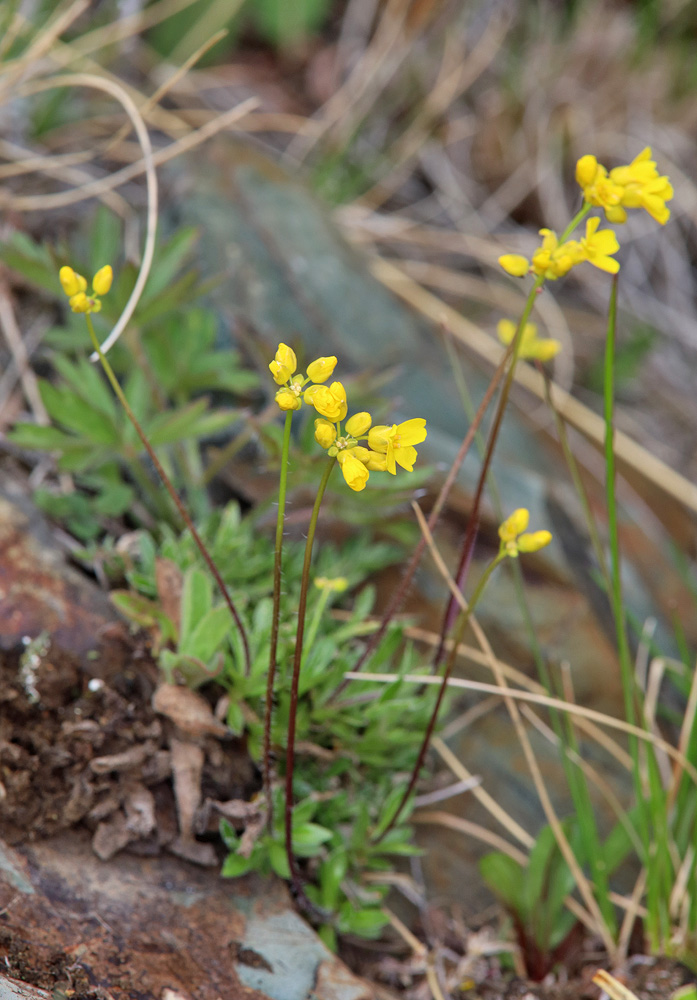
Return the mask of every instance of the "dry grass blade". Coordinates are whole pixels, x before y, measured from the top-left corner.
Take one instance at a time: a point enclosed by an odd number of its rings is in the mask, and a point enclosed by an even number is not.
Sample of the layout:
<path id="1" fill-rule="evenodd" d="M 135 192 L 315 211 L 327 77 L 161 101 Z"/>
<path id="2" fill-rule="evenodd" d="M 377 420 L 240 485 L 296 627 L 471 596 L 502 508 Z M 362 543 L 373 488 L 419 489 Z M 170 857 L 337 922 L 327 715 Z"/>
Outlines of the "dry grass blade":
<path id="1" fill-rule="evenodd" d="M 60 36 L 89 6 L 90 0 L 76 0 L 65 10 L 56 12 L 53 19 L 43 29 L 20 57 L 6 64 L 0 76 L 0 101 L 4 95 L 13 91 L 17 86 L 22 77 L 33 72 L 40 72 L 42 59 Z"/>
<path id="2" fill-rule="evenodd" d="M 495 342 L 445 303 L 411 280 L 404 272 L 382 260 L 373 257 L 370 267 L 374 276 L 399 296 L 437 324 L 445 323 L 452 334 L 476 352 L 488 363 L 495 364 L 500 352 Z M 615 430 L 615 451 L 618 459 L 653 485 L 678 500 L 691 510 L 697 512 L 697 486 L 652 454 L 621 431 Z M 554 383 L 551 388 L 553 403 L 561 417 L 602 449 L 606 427 L 603 419 Z M 545 398 L 544 380 L 538 372 L 523 364 L 516 367 L 515 379 L 518 384 L 541 399 Z"/>
<path id="3" fill-rule="evenodd" d="M 640 740 L 653 744 L 663 750 L 669 757 L 683 768 L 693 782 L 697 785 L 697 769 L 682 753 L 666 741 L 647 731 L 617 718 L 587 707 L 569 703 L 559 699 L 513 688 L 458 678 L 451 678 L 448 683 L 454 687 L 489 694 L 496 694 L 521 701 L 544 706 L 576 716 L 588 719 L 626 734 L 635 736 Z M 410 683 L 419 684 L 440 684 L 440 678 L 424 675 L 360 672 L 347 671 L 344 676 L 349 680 L 368 680 L 383 684 L 392 683 L 399 678 Z"/>
<path id="4" fill-rule="evenodd" d="M 603 970 L 599 970 L 593 977 L 593 982 L 604 990 L 612 1000 L 638 1000 L 635 994 L 621 983 L 609 973 Z"/>

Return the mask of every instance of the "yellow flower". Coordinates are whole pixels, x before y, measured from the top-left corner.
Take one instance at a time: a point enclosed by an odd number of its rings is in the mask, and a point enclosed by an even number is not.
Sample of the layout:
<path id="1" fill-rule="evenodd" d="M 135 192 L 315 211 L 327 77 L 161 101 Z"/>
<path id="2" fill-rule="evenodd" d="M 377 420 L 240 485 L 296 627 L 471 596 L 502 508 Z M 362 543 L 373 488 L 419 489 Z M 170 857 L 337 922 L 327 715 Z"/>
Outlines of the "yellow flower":
<path id="1" fill-rule="evenodd" d="M 386 469 L 392 474 L 396 474 L 396 463 L 408 471 L 413 471 L 413 465 L 417 457 L 417 453 L 414 446 L 424 441 L 427 435 L 425 418 L 414 418 L 397 425 L 378 425 L 370 430 L 368 439 L 370 450 L 386 455 Z"/>
<path id="2" fill-rule="evenodd" d="M 375 451 L 368 450 L 368 454 L 364 462 L 369 471 L 387 471 L 387 458 L 386 454 L 381 454 Z"/>
<path id="3" fill-rule="evenodd" d="M 317 443 L 324 449 L 328 449 L 335 443 L 337 436 L 337 430 L 335 424 L 323 418 L 318 418 L 314 420 L 315 428 L 314 436 Z"/>
<path id="4" fill-rule="evenodd" d="M 651 160 L 651 147 L 647 147 L 628 165 L 610 170 L 610 178 L 623 189 L 622 205 L 627 208 L 643 208 L 660 224 L 665 224 L 670 216 L 670 210 L 666 207 L 665 202 L 672 199 L 674 192 L 667 176 L 659 176 L 655 160 Z"/>
<path id="5" fill-rule="evenodd" d="M 297 367 L 297 359 L 293 350 L 285 344 L 280 343 L 276 352 L 274 361 L 269 364 L 269 368 L 276 384 L 283 385 L 288 382 L 291 377 L 295 372 Z M 295 409 L 299 407 L 291 407 Z"/>
<path id="6" fill-rule="evenodd" d="M 589 204 L 603 208 L 609 221 L 619 223 L 626 221 L 626 208 L 644 208 L 659 224 L 665 224 L 671 214 L 665 203 L 673 197 L 674 192 L 667 176 L 659 175 L 656 163 L 651 157 L 651 147 L 645 147 L 630 164 L 614 168 L 608 172 L 594 156 L 586 155 L 579 160 L 576 167 L 576 179 L 583 191 L 584 199 Z"/>
<path id="7" fill-rule="evenodd" d="M 276 392 L 275 400 L 281 410 L 286 411 L 299 410 L 302 406 L 302 401 L 299 394 L 291 388 L 283 387 Z"/>
<path id="8" fill-rule="evenodd" d="M 498 262 L 506 272 L 515 277 L 522 277 L 527 274 L 530 268 L 530 262 L 524 256 L 515 254 L 506 254 L 498 257 Z"/>
<path id="9" fill-rule="evenodd" d="M 531 262 L 521 255 L 511 254 L 504 255 L 498 259 L 500 264 L 509 274 L 518 277 L 523 277 L 530 269 L 539 276 L 543 276 L 548 280 L 554 280 L 565 275 L 575 265 L 582 262 L 584 258 L 580 245 L 575 241 L 567 241 L 560 244 L 557 235 L 549 229 L 541 229 L 540 234 L 543 238 L 541 245 L 534 251 Z"/>
<path id="10" fill-rule="evenodd" d="M 369 472 L 365 464 L 356 457 L 354 453 L 357 449 L 348 449 L 338 453 L 337 459 L 340 464 L 342 473 L 346 482 L 352 490 L 358 492 L 362 491 L 365 487 L 369 477 Z"/>
<path id="11" fill-rule="evenodd" d="M 355 438 L 359 438 L 367 433 L 372 423 L 372 418 L 370 413 L 364 411 L 353 415 L 353 416 L 347 420 L 345 427 L 347 434 Z"/>
<path id="12" fill-rule="evenodd" d="M 518 508 L 502 522 L 498 530 L 499 536 L 502 542 L 506 543 L 514 540 L 516 537 L 527 529 L 529 521 L 529 511 L 524 508 Z"/>
<path id="13" fill-rule="evenodd" d="M 113 271 L 110 265 L 106 265 L 98 270 L 93 279 L 93 288 L 96 294 L 100 296 L 107 294 L 111 287 L 113 279 Z"/>
<path id="14" fill-rule="evenodd" d="M 87 287 L 86 279 L 81 275 L 77 274 L 70 266 L 62 266 L 59 272 L 59 279 L 64 292 L 68 297 L 72 297 L 81 292 L 85 291 Z"/>
<path id="15" fill-rule="evenodd" d="M 609 255 L 619 251 L 619 245 L 614 231 L 607 229 L 598 231 L 600 220 L 597 216 L 586 221 L 586 233 L 580 242 L 586 260 L 600 269 L 613 274 L 617 273 L 620 268 L 619 262 Z"/>
<path id="16" fill-rule="evenodd" d="M 304 398 L 306 403 L 313 405 L 319 414 L 334 423 L 342 421 L 346 416 L 347 410 L 346 393 L 342 383 L 337 381 L 332 383 L 329 387 L 322 385 L 314 385 L 305 391 Z"/>
<path id="17" fill-rule="evenodd" d="M 309 380 L 315 383 L 323 383 L 332 375 L 338 359 L 334 356 L 322 357 L 311 363 L 307 369 L 307 376 Z"/>
<path id="18" fill-rule="evenodd" d="M 532 255 L 532 269 L 538 275 L 543 276 L 548 280 L 554 280 L 567 274 L 570 269 L 584 259 L 580 246 L 576 241 L 567 241 L 560 245 L 557 234 L 546 228 L 538 231 L 543 238 L 541 246 Z"/>
<path id="19" fill-rule="evenodd" d="M 110 289 L 113 277 L 112 267 L 106 265 L 98 270 L 93 279 L 91 294 L 87 294 L 87 280 L 68 266 L 61 267 L 59 274 L 59 279 L 64 292 L 69 298 L 69 304 L 73 312 L 86 314 L 100 311 L 102 306 L 99 296 L 106 294 Z"/>
<path id="20" fill-rule="evenodd" d="M 532 553 L 550 544 L 552 540 L 552 534 L 547 530 L 540 530 L 530 533 L 523 533 L 517 540 L 518 551 L 525 553 Z"/>
<path id="21" fill-rule="evenodd" d="M 555 339 L 538 338 L 536 323 L 526 323 L 521 340 L 519 354 L 519 358 L 546 362 L 550 360 L 561 350 L 561 343 Z M 515 323 L 508 319 L 501 319 L 497 326 L 498 337 L 504 345 L 508 345 L 513 341 L 517 327 Z"/>
<path id="22" fill-rule="evenodd" d="M 585 201 L 594 206 L 603 208 L 609 221 L 623 223 L 626 219 L 626 213 L 622 205 L 623 189 L 597 160 L 593 155 L 586 155 L 577 162 L 576 171 L 576 179 L 582 189 Z"/>
<path id="23" fill-rule="evenodd" d="M 549 531 L 543 530 L 530 533 L 526 532 L 529 521 L 529 511 L 524 508 L 518 508 L 499 526 L 498 532 L 500 539 L 500 556 L 518 557 L 519 552 L 528 553 L 535 552 L 549 544 L 553 538 Z"/>

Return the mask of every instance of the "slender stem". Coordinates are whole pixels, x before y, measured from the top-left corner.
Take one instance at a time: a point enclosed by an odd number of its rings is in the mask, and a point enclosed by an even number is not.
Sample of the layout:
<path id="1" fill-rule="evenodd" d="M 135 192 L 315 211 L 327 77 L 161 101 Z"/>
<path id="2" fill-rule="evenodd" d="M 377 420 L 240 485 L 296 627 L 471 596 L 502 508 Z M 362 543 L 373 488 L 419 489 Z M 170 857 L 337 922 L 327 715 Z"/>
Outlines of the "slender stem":
<path id="1" fill-rule="evenodd" d="M 292 418 L 292 411 L 287 411 L 285 422 L 281 457 L 276 534 L 274 555 L 273 604 L 271 633 L 264 722 L 263 760 L 264 786 L 267 804 L 267 819 L 269 831 L 273 826 L 273 807 L 271 783 L 271 731 L 274 687 L 277 664 L 277 653 L 280 617 L 281 580 L 283 539 L 287 486 L 287 476 Z"/>
<path id="2" fill-rule="evenodd" d="M 476 436 L 486 412 L 502 377 L 512 352 L 512 345 L 509 345 L 492 378 L 437 497 L 427 522 L 429 532 L 433 531 L 462 465 Z M 422 535 L 403 574 L 400 584 L 395 590 L 384 612 L 379 626 L 367 643 L 354 669 L 360 671 L 382 640 L 391 621 L 400 608 L 405 598 L 427 544 L 426 536 Z M 332 702 L 344 689 L 350 681 L 342 681 L 330 699 Z"/>
<path id="3" fill-rule="evenodd" d="M 459 589 L 463 589 L 466 573 L 471 557 L 479 525 L 481 501 L 513 381 L 524 330 L 533 308 L 537 293 L 544 282 L 544 276 L 537 276 L 527 299 L 513 339 L 511 359 L 497 407 L 475 493 L 469 518 L 455 580 Z M 433 662 L 436 666 L 441 662 L 445 646 L 445 639 L 454 619 L 456 609 L 455 598 L 451 596 L 447 604 L 441 626 L 440 639 Z"/>
<path id="4" fill-rule="evenodd" d="M 628 722 L 633 725 L 637 716 L 637 695 L 627 631 L 622 589 L 616 492 L 616 471 L 614 447 L 614 374 L 617 310 L 617 277 L 613 281 L 609 308 L 604 365 L 604 396 L 606 495 L 610 552 L 611 603 L 615 624 L 626 717 Z M 634 788 L 638 809 L 639 831 L 644 851 L 643 863 L 647 871 L 647 901 L 649 931 L 655 945 L 658 939 L 657 916 L 656 865 L 651 863 L 653 851 L 650 816 L 651 796 L 644 791 L 641 775 L 638 740 L 632 733 L 629 738 Z"/>
<path id="5" fill-rule="evenodd" d="M 321 504 L 329 478 L 336 461 L 335 456 L 327 462 L 316 496 L 308 528 L 298 605 L 298 619 L 291 684 L 287 740 L 285 790 L 285 839 L 287 859 L 291 877 L 291 885 L 302 902 L 305 896 L 293 854 L 292 843 L 293 779 L 295 752 L 295 741 L 300 669 L 302 661 L 304 632 L 313 544 Z"/>
<path id="6" fill-rule="evenodd" d="M 372 843 L 379 843 L 395 824 L 407 803 L 414 789 L 426 756 L 435 727 L 440 709 L 457 657 L 457 651 L 463 639 L 466 627 L 492 573 L 506 555 L 499 553 L 487 567 L 479 581 L 466 610 L 461 611 L 457 621 L 450 652 L 433 710 L 407 787 L 394 814 L 379 836 L 375 837 Z"/>
<path id="7" fill-rule="evenodd" d="M 592 206 L 588 202 L 584 202 L 582 207 L 567 226 L 559 240 L 560 244 L 566 241 L 574 230 L 579 224 L 588 214 L 591 210 Z"/>
<path id="8" fill-rule="evenodd" d="M 251 663 L 249 645 L 246 631 L 230 594 L 208 550 L 202 540 L 188 512 L 169 479 L 125 396 L 112 367 L 102 351 L 89 314 L 85 314 L 90 338 L 107 377 L 128 418 L 134 427 L 155 468 L 192 537 L 217 584 L 239 631 L 244 650 L 246 674 L 249 674 Z"/>

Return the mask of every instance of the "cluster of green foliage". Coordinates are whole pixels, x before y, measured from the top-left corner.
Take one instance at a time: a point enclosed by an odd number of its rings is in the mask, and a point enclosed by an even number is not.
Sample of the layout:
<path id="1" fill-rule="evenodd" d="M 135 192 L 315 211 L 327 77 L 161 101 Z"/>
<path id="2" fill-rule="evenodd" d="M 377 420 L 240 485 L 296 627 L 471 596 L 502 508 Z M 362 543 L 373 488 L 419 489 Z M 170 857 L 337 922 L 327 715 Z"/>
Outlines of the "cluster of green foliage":
<path id="1" fill-rule="evenodd" d="M 110 356 L 123 384 L 127 398 L 153 445 L 161 451 L 163 462 L 174 483 L 197 514 L 208 510 L 201 445 L 229 432 L 240 421 L 240 407 L 257 385 L 257 376 L 242 367 L 238 353 L 230 347 L 219 348 L 218 317 L 198 302 L 206 290 L 191 262 L 198 234 L 193 228 L 182 229 L 160 246 L 144 293 L 130 326 Z M 156 481 L 134 428 L 126 419 L 100 371 L 87 360 L 88 343 L 82 317 L 64 311 L 60 324 L 47 332 L 42 347 L 42 361 L 52 369 L 52 376 L 39 379 L 40 395 L 52 423 L 45 427 L 32 422 L 19 422 L 7 437 L 19 448 L 55 452 L 59 471 L 70 473 L 78 489 L 68 494 L 43 489 L 36 494 L 37 503 L 84 543 L 93 541 L 116 519 L 133 509 L 136 498 L 149 517 L 172 524 L 177 523 L 171 505 Z M 36 288 L 54 297 L 61 290 L 57 280 L 58 264 L 67 258 L 103 261 L 117 260 L 121 238 L 119 222 L 105 209 L 99 209 L 84 244 L 69 255 L 65 248 L 52 249 L 18 232 L 0 249 L 0 258 Z M 119 270 L 113 289 L 95 319 L 99 333 L 106 334 L 122 310 L 135 283 L 136 269 L 127 263 Z M 239 405 L 219 404 L 220 396 Z"/>
<path id="2" fill-rule="evenodd" d="M 399 680 L 383 688 L 355 681 L 337 696 L 346 671 L 354 667 L 362 648 L 362 639 L 371 631 L 370 616 L 375 596 L 373 586 L 365 585 L 357 592 L 350 614 L 337 619 L 326 612 L 336 593 L 323 585 L 312 589 L 308 614 L 309 625 L 301 678 L 296 740 L 301 748 L 294 774 L 293 849 L 296 857 L 307 859 L 309 899 L 333 917 L 321 931 L 330 944 L 336 932 L 376 937 L 387 921 L 380 907 L 389 886 L 365 880 L 365 874 L 385 872 L 393 866 L 389 856 L 415 854 L 410 826 L 404 820 L 375 843 L 397 806 L 404 786 L 395 786 L 395 775 L 410 770 L 428 719 L 430 702 L 414 696 L 413 685 Z M 256 528 L 253 517 L 241 518 L 238 506 L 231 504 L 201 521 L 199 530 L 240 611 L 251 645 L 251 671 L 246 675 L 241 645 L 227 608 L 216 594 L 189 532 L 179 535 L 165 527 L 159 545 L 146 531 L 140 534 L 137 557 L 126 573 L 131 589 L 112 592 L 114 603 L 133 623 L 151 630 L 162 671 L 169 680 L 199 686 L 213 678 L 229 695 L 227 722 L 232 732 L 245 735 L 252 758 L 261 766 L 264 704 L 269 655 L 273 553 L 268 536 Z M 364 533 L 338 549 L 329 543 L 320 548 L 314 568 L 315 580 L 341 576 L 352 590 L 400 554 L 395 545 L 374 542 Z M 284 843 L 282 797 L 279 790 L 274 812 L 275 828 L 256 837 L 251 853 L 239 853 L 241 835 L 225 820 L 222 835 L 231 852 L 222 873 L 234 877 L 252 871 L 290 877 Z M 285 544 L 284 583 L 278 662 L 283 667 L 292 661 L 303 546 L 291 541 Z M 403 673 L 419 671 L 415 651 L 404 639 L 404 624 L 394 623 L 371 658 L 371 666 Z M 164 595 L 157 592 L 156 560 L 165 558 L 181 575 L 181 596 L 176 621 L 163 613 Z M 281 751 L 285 745 L 289 711 L 289 673 L 279 670 L 271 743 Z"/>
<path id="3" fill-rule="evenodd" d="M 58 471 L 71 474 L 73 491 L 44 487 L 34 494 L 38 504 L 84 544 L 85 560 L 97 559 L 111 577 L 125 576 L 129 588 L 112 591 L 113 604 L 136 626 L 147 629 L 165 679 L 197 687 L 213 682 L 229 696 L 227 722 L 232 732 L 245 737 L 253 761 L 262 764 L 263 723 L 271 625 L 274 552 L 263 506 L 243 518 L 236 502 L 213 511 L 209 500 L 204 445 L 212 441 L 225 444 L 244 419 L 242 408 L 259 384 L 229 346 L 222 350 L 216 314 L 201 303 L 208 286 L 202 284 L 191 262 L 198 233 L 184 228 L 162 244 L 132 322 L 110 355 L 128 400 L 176 488 L 194 511 L 198 530 L 242 616 L 251 647 L 251 669 L 246 673 L 240 637 L 189 532 L 181 533 L 178 516 L 157 480 L 135 431 L 120 409 L 99 367 L 90 363 L 83 317 L 65 311 L 43 340 L 39 388 L 51 425 L 19 421 L 8 436 L 16 448 L 54 453 Z M 331 945 L 337 932 L 375 937 L 387 922 L 381 908 L 389 880 L 366 882 L 365 875 L 390 871 L 390 857 L 415 853 L 408 809 L 377 844 L 404 791 L 396 776 L 410 771 L 428 720 L 430 702 L 414 696 L 414 687 L 399 680 L 387 687 L 355 682 L 341 690 L 345 672 L 354 668 L 372 626 L 369 621 L 375 594 L 367 579 L 402 555 L 400 524 L 389 524 L 390 543 L 374 540 L 374 520 L 401 499 L 402 486 L 386 481 L 379 504 L 361 504 L 359 533 L 341 548 L 323 543 L 312 565 L 316 578 L 341 579 L 354 599 L 349 615 L 340 621 L 327 613 L 337 596 L 331 588 L 312 588 L 296 724 L 299 752 L 294 776 L 293 849 L 308 870 L 308 896 L 327 917 L 321 933 Z M 52 297 L 60 294 L 56 274 L 63 260 L 104 262 L 118 258 L 120 224 L 104 209 L 98 210 L 81 246 L 51 248 L 17 232 L 0 250 L 0 258 L 35 288 Z M 284 547 L 283 590 L 272 740 L 281 760 L 288 726 L 290 677 L 284 668 L 292 662 L 303 554 L 303 544 L 289 540 Z M 280 797 L 272 830 L 258 834 L 251 852 L 239 853 L 241 836 L 226 819 L 220 831 L 231 852 L 223 873 L 232 877 L 253 870 L 288 877 Z M 415 651 L 405 640 L 403 623 L 391 625 L 371 659 L 372 667 L 418 673 Z M 106 335 L 128 299 L 137 274 L 125 264 L 94 320 L 100 337 Z M 317 480 L 310 420 L 295 441 L 296 478 Z M 177 615 L 158 588 L 157 565 L 163 559 L 178 578 L 181 593 Z M 274 423 L 258 429 L 259 443 L 272 463 L 278 455 L 278 429 Z M 111 534 L 125 526 L 137 529 L 137 552 L 119 553 Z"/>

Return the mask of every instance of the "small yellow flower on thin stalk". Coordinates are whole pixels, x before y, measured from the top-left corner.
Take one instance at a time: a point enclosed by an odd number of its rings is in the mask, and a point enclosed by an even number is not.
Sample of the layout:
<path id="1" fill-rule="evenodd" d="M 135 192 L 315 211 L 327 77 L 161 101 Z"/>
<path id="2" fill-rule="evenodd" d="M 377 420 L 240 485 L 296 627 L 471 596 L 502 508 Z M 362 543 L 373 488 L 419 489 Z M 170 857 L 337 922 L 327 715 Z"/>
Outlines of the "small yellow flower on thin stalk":
<path id="1" fill-rule="evenodd" d="M 306 375 L 296 374 L 297 368 L 297 358 L 295 352 L 286 344 L 280 343 L 276 352 L 274 360 L 268 366 L 274 380 L 280 387 L 276 394 L 275 399 L 280 409 L 284 411 L 298 410 L 302 407 L 303 399 L 303 394 L 309 382 L 321 383 L 330 377 L 337 363 L 336 356 L 322 357 L 311 363 L 308 367 Z"/>
<path id="2" fill-rule="evenodd" d="M 387 471 L 394 475 L 396 471 L 397 464 L 408 471 L 413 471 L 413 466 L 417 456 L 415 445 L 424 441 L 427 435 L 425 418 L 414 418 L 397 425 L 379 425 L 372 428 L 368 436 L 370 449 L 376 453 L 385 455 L 386 467 Z"/>
<path id="3" fill-rule="evenodd" d="M 113 279 L 113 272 L 111 266 L 106 265 L 97 271 L 92 280 L 92 291 L 87 295 L 87 280 L 68 266 L 61 267 L 59 274 L 59 279 L 64 292 L 69 298 L 69 304 L 73 312 L 87 314 L 101 311 L 101 303 L 100 296 L 106 295 L 111 287 Z"/>
<path id="4" fill-rule="evenodd" d="M 672 199 L 674 193 L 668 177 L 659 175 L 656 163 L 651 157 L 651 147 L 645 147 L 630 164 L 614 168 L 609 171 L 592 155 L 585 155 L 578 160 L 576 167 L 576 179 L 583 192 L 585 202 L 590 205 L 603 208 L 608 220 L 615 223 L 625 223 L 627 216 L 626 209 L 643 208 L 660 224 L 665 224 L 671 215 L 665 203 Z"/>
<path id="5" fill-rule="evenodd" d="M 558 340 L 550 338 L 539 338 L 537 325 L 533 323 L 526 323 L 522 334 L 518 357 L 525 360 L 538 360 L 544 363 L 554 358 L 561 348 L 561 344 Z M 506 346 L 511 344 L 515 336 L 517 325 L 509 319 L 501 319 L 497 326 L 498 339 Z"/>
<path id="6" fill-rule="evenodd" d="M 500 540 L 499 559 L 507 557 L 517 558 L 520 553 L 532 553 L 548 545 L 552 539 L 551 533 L 545 529 L 530 533 L 526 530 L 529 523 L 529 511 L 524 508 L 518 508 L 499 526 L 498 532 Z"/>
<path id="7" fill-rule="evenodd" d="M 550 281 L 555 280 L 566 275 L 573 267 L 586 261 L 603 270 L 615 273 L 619 270 L 619 263 L 611 258 L 611 254 L 617 252 L 619 245 L 613 230 L 598 230 L 599 220 L 595 218 L 587 223 L 586 236 L 579 241 L 569 240 L 560 243 L 557 233 L 545 228 L 539 231 L 543 242 L 533 253 L 531 261 L 521 255 L 513 254 L 506 254 L 499 257 L 499 263 L 505 271 L 515 277 L 522 277 L 529 272 Z"/>

